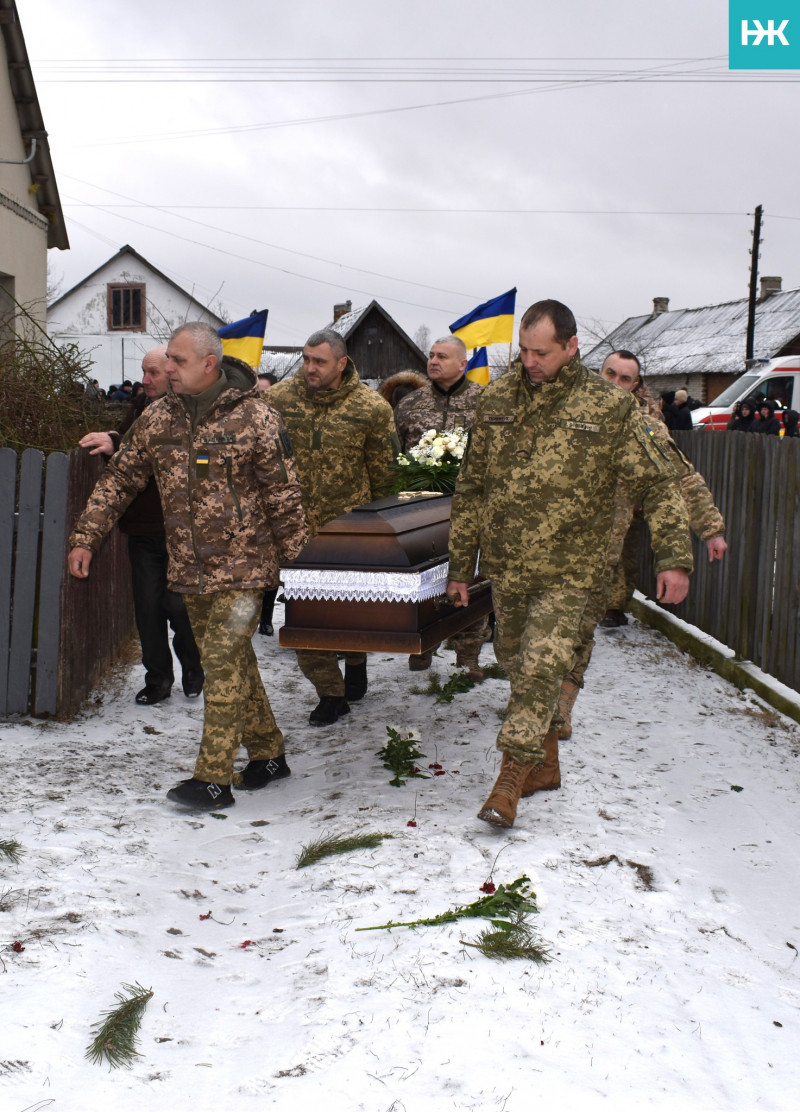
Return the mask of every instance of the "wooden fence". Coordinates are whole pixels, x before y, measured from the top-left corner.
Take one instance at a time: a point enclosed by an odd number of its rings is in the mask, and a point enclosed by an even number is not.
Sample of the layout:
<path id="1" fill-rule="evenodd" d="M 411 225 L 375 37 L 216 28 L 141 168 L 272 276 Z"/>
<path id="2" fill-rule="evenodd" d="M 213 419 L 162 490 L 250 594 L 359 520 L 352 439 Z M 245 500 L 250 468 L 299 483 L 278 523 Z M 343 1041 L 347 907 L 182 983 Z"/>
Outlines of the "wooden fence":
<path id="1" fill-rule="evenodd" d="M 794 690 L 800 690 L 800 582 L 793 554 L 800 549 L 800 440 L 735 432 L 678 432 L 673 437 L 705 479 L 724 518 L 729 549 L 721 563 L 709 564 L 704 543 L 693 537 L 695 564 L 689 597 L 673 612 L 733 650 L 738 658 L 750 661 Z M 638 585 L 644 593 L 654 597 L 655 584 L 649 543 L 642 546 Z"/>
<path id="2" fill-rule="evenodd" d="M 127 546 L 115 529 L 94 559 L 89 580 L 78 581 L 66 574 L 67 534 L 103 468 L 101 460 L 81 451 L 45 454 L 32 448 L 20 455 L 10 449 L 0 449 L 0 714 L 70 715 L 80 707 L 133 629 L 133 613 Z"/>

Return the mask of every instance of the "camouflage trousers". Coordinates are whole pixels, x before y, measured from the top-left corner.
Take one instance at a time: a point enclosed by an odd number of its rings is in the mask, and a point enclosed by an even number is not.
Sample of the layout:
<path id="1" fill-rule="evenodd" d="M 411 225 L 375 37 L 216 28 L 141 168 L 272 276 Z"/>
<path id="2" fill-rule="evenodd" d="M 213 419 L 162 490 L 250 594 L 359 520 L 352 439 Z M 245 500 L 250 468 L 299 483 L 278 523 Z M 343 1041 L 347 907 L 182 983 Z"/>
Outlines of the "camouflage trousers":
<path id="1" fill-rule="evenodd" d="M 505 719 L 497 739 L 497 747 L 522 763 L 542 763 L 545 758 L 542 742 L 549 730 L 560 723 L 557 706 L 562 681 L 574 666 L 582 629 L 585 625 L 594 593 L 572 589 L 551 588 L 521 596 L 511 592 L 505 594 L 495 586 L 493 593 L 496 622 L 494 648 L 498 660 L 510 677 L 511 692 Z"/>
<path id="2" fill-rule="evenodd" d="M 244 745 L 251 760 L 268 760 L 284 753 L 283 736 L 276 723 L 260 675 L 251 641 L 260 617 L 263 590 L 250 590 L 233 590 L 185 596 L 186 605 L 205 670 L 204 698 L 205 704 L 203 735 L 194 773 L 195 779 L 222 784 L 233 783 L 233 765 L 240 745 Z"/>
<path id="3" fill-rule="evenodd" d="M 333 651 L 299 650 L 296 653 L 299 668 L 314 687 L 319 698 L 326 696 L 334 696 L 343 697 L 345 693 L 344 679 L 338 663 L 337 653 Z M 366 662 L 366 653 L 344 652 L 345 665 L 358 665 Z"/>
<path id="4" fill-rule="evenodd" d="M 606 608 L 611 609 L 625 610 L 629 604 L 634 591 L 638 567 L 639 554 L 644 530 L 644 519 L 640 510 L 633 515 L 630 526 L 625 536 L 619 561 L 609 566 L 606 571 L 607 585 Z"/>
<path id="5" fill-rule="evenodd" d="M 479 654 L 482 646 L 489 638 L 490 631 L 489 624 L 489 616 L 487 615 L 470 626 L 448 638 L 447 647 L 459 654 L 467 656 L 473 654 Z"/>
<path id="6" fill-rule="evenodd" d="M 590 662 L 595 643 L 594 634 L 597 625 L 605 613 L 608 605 L 607 598 L 607 586 L 605 585 L 599 590 L 591 593 L 579 628 L 578 641 L 573 666 L 564 678 L 569 679 L 579 687 L 583 686 L 584 676 Z"/>

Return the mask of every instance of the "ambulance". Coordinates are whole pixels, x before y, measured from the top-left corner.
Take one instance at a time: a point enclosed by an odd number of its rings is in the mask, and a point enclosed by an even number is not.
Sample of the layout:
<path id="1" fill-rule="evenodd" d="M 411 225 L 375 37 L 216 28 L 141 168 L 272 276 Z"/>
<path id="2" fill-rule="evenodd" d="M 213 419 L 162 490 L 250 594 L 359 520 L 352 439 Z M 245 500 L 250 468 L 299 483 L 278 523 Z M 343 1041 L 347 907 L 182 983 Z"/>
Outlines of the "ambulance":
<path id="1" fill-rule="evenodd" d="M 775 415 L 780 418 L 782 412 L 789 408 L 800 412 L 800 354 L 769 360 L 750 369 L 707 405 L 691 412 L 694 430 L 724 431 L 732 415 L 734 404 L 746 400 L 752 402 L 756 408 L 766 399 L 775 405 Z"/>

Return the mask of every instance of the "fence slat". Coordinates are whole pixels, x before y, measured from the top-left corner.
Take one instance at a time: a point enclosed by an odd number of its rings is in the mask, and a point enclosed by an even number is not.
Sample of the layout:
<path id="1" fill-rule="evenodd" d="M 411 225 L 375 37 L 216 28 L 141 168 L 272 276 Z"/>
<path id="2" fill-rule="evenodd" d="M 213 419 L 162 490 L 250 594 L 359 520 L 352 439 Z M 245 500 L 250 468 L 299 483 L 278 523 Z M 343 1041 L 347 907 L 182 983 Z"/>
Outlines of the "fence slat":
<path id="1" fill-rule="evenodd" d="M 14 450 L 3 447 L 0 451 L 0 714 L 7 714 L 8 672 L 10 653 L 12 571 L 13 565 L 14 529 L 17 454 Z"/>
<path id="2" fill-rule="evenodd" d="M 43 454 L 35 449 L 26 449 L 22 456 L 20 479 L 16 551 L 14 563 L 14 584 L 10 658 L 8 676 L 7 709 L 9 713 L 27 713 L 29 708 L 29 696 L 34 624 L 43 460 Z"/>
<path id="3" fill-rule="evenodd" d="M 800 691 L 800 583 L 795 555 L 800 549 L 800 439 L 789 440 L 739 432 L 709 433 L 677 432 L 675 440 L 707 482 L 724 517 L 729 550 L 721 564 L 708 565 L 704 548 L 695 541 L 695 557 L 698 562 L 687 600 L 675 609 L 677 614 L 792 688 Z M 649 548 L 641 554 L 637 585 L 644 593 L 653 595 L 652 555 Z"/>
<path id="4" fill-rule="evenodd" d="M 43 521 L 37 635 L 37 663 L 35 677 L 34 714 L 55 714 L 57 710 L 60 622 L 60 595 L 65 563 L 65 544 L 69 458 L 64 453 L 52 453 L 47 457 Z"/>

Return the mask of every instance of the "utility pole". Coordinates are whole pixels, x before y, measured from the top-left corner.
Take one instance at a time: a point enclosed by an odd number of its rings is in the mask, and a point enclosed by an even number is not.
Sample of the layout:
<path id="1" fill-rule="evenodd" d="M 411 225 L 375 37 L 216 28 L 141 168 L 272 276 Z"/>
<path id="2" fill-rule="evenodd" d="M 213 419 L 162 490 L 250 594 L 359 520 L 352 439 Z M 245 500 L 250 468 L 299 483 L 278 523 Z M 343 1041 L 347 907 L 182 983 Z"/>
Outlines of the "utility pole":
<path id="1" fill-rule="evenodd" d="M 746 343 L 745 363 L 748 368 L 753 361 L 755 326 L 755 315 L 757 295 L 758 269 L 761 226 L 763 211 L 763 206 L 759 205 L 755 208 L 753 231 L 753 238 L 751 254 L 750 278 Z"/>

